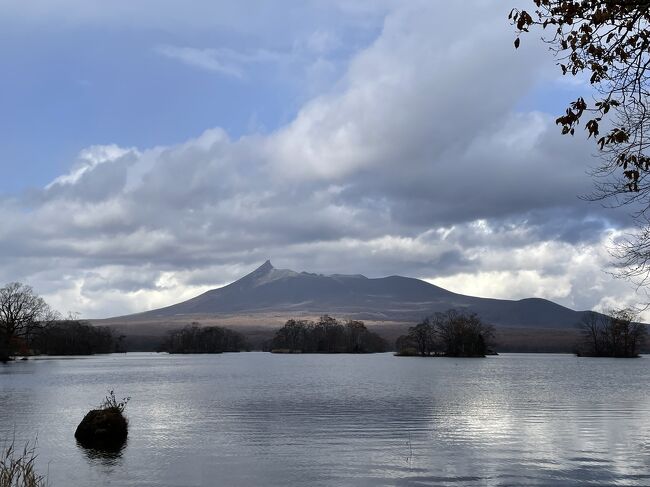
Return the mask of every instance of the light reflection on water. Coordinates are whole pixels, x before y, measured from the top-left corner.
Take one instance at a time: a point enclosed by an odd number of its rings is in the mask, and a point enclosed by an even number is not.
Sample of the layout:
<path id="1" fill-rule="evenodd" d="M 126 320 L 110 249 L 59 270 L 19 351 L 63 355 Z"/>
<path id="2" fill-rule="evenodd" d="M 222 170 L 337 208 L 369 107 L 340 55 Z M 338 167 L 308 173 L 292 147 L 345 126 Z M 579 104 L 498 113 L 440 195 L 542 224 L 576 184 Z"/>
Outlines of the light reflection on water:
<path id="1" fill-rule="evenodd" d="M 0 367 L 0 442 L 15 435 L 18 444 L 38 437 L 39 466 L 54 487 L 100 485 L 141 486 L 263 486 L 400 485 L 650 485 L 650 360 L 579 359 L 566 355 L 505 355 L 483 359 L 439 359 L 397 358 L 390 355 L 278 355 L 252 353 L 215 356 L 175 356 L 148 354 L 115 355 L 74 360 L 33 360 Z M 88 409 L 98 404 L 108 389 L 133 397 L 127 408 L 130 425 L 129 442 L 122 451 L 108 456 L 76 446 L 74 429 Z"/>

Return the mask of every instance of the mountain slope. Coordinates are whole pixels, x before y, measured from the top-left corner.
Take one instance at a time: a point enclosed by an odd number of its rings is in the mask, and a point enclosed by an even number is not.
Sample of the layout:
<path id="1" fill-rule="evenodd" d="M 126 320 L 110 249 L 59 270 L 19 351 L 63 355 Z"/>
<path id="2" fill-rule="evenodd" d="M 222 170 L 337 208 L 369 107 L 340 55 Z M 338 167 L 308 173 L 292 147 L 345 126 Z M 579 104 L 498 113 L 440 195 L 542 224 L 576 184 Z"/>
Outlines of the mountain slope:
<path id="1" fill-rule="evenodd" d="M 194 298 L 168 307 L 119 318 L 120 321 L 165 319 L 198 316 L 219 316 L 262 313 L 282 313 L 290 315 L 330 313 L 336 316 L 372 320 L 414 321 L 434 312 L 455 308 L 478 313 L 484 321 L 500 326 L 542 328 L 573 328 L 582 318 L 584 312 L 577 312 L 547 300 L 534 298 L 516 301 L 480 298 L 457 294 L 418 279 L 395 276 L 373 279 L 360 275 L 324 275 L 275 269 L 269 260 L 253 272 L 224 287 L 209 291 Z"/>

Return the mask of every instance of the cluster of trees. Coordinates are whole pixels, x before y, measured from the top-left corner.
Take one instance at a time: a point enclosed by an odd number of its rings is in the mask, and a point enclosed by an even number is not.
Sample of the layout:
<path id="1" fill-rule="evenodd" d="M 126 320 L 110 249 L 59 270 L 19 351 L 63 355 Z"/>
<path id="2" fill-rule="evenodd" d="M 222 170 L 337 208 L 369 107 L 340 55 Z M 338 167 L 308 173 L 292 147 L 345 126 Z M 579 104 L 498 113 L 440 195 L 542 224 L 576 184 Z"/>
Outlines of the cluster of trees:
<path id="1" fill-rule="evenodd" d="M 442 356 L 465 357 L 480 357 L 485 356 L 494 337 L 494 329 L 491 325 L 487 325 L 474 313 L 467 313 L 451 309 L 443 313 L 438 313 L 426 318 L 420 323 L 410 328 L 407 335 L 400 336 L 397 340 L 396 347 L 399 355 Z"/>
<path id="2" fill-rule="evenodd" d="M 170 333 L 160 349 L 169 353 L 182 353 L 186 354 L 213 353 L 248 351 L 249 346 L 244 336 L 236 332 L 229 329 L 216 326 L 201 327 L 196 323 L 192 323 L 184 328 Z"/>
<path id="3" fill-rule="evenodd" d="M 60 315 L 51 309 L 44 300 L 35 293 L 31 287 L 20 283 L 10 283 L 0 289 L 0 362 L 4 362 L 17 355 L 37 354 L 80 355 L 99 353 L 109 353 L 115 351 L 116 341 L 112 333 L 108 328 L 94 327 L 89 324 L 73 319 L 62 320 Z"/>
<path id="4" fill-rule="evenodd" d="M 36 353 L 51 355 L 90 355 L 100 353 L 111 353 L 116 351 L 116 340 L 112 331 L 106 327 L 96 327 L 81 321 L 69 319 L 51 322 L 36 330 L 29 344 L 32 351 Z"/>
<path id="5" fill-rule="evenodd" d="M 580 324 L 583 334 L 583 348 L 578 354 L 599 357 L 615 357 L 628 358 L 637 357 L 645 341 L 647 334 L 646 324 L 635 322 L 633 313 L 628 310 L 610 311 L 607 315 L 591 312 L 587 313 Z"/>
<path id="6" fill-rule="evenodd" d="M 350 320 L 345 322 L 341 322 L 330 316 L 324 315 L 317 322 L 291 319 L 280 329 L 276 333 L 272 341 L 271 347 L 272 351 L 280 351 L 308 353 L 373 353 L 386 351 L 387 347 L 385 340 L 375 333 L 368 330 L 363 321 Z"/>

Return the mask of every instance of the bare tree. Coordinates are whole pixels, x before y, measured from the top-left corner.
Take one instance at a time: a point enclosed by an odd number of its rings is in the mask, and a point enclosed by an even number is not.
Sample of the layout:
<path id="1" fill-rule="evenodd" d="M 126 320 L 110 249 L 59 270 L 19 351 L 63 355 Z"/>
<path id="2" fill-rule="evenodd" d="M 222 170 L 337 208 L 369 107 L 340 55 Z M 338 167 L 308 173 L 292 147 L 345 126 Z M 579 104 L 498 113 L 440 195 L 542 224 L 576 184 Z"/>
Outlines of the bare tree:
<path id="1" fill-rule="evenodd" d="M 162 350 L 172 353 L 192 354 L 211 353 L 236 352 L 244 350 L 248 350 L 248 344 L 244 336 L 233 330 L 216 326 L 201 327 L 198 323 L 194 322 L 179 330 L 172 331 L 162 346 Z M 99 339 L 95 345 L 96 347 L 107 346 L 114 347 L 114 337 L 110 333 L 106 335 L 102 333 L 101 328 L 95 328 L 95 334 Z M 105 340 L 101 340 L 103 334 Z"/>
<path id="2" fill-rule="evenodd" d="M 14 281 L 0 289 L 0 359 L 7 359 L 16 352 L 22 342 L 26 343 L 33 331 L 45 321 L 53 318 L 53 312 L 42 298 L 35 294 L 31 287 Z"/>
<path id="3" fill-rule="evenodd" d="M 271 351 L 277 351 L 313 353 L 317 352 L 334 353 L 372 353 L 385 351 L 386 344 L 383 338 L 368 329 L 362 321 L 348 320 L 343 324 L 338 320 L 328 315 L 323 315 L 316 324 L 312 321 L 289 319 L 283 327 L 277 330 L 271 344 Z"/>
<path id="4" fill-rule="evenodd" d="M 328 315 L 323 315 L 315 325 L 316 328 L 319 329 L 323 346 L 325 352 L 330 353 L 340 351 L 336 348 L 340 348 L 340 344 L 343 340 L 345 330 L 343 325 L 334 318 Z"/>
<path id="5" fill-rule="evenodd" d="M 354 320 L 348 320 L 345 324 L 345 333 L 347 340 L 347 350 L 355 353 L 363 351 L 366 349 L 365 339 L 368 334 L 368 331 L 365 325 L 362 321 Z"/>
<path id="6" fill-rule="evenodd" d="M 604 325 L 605 316 L 595 312 L 589 312 L 584 314 L 583 318 L 578 326 L 582 330 L 587 347 L 591 350 L 594 355 L 602 355 L 604 347 L 602 332 Z"/>
<path id="7" fill-rule="evenodd" d="M 489 348 L 494 336 L 494 328 L 490 325 L 486 324 L 474 313 L 451 309 L 443 313 L 436 313 L 408 330 L 408 335 L 404 335 L 398 338 L 396 345 L 399 355 L 412 355 L 416 352 L 422 356 L 440 355 L 458 357 L 481 357 L 489 353 Z"/>
<path id="8" fill-rule="evenodd" d="M 585 355 L 601 357 L 637 357 L 646 337 L 646 325 L 635 320 L 635 313 L 630 309 L 609 310 L 607 314 L 587 313 L 580 324 L 584 334 Z"/>
<path id="9" fill-rule="evenodd" d="M 421 356 L 427 356 L 432 354 L 435 350 L 436 345 L 435 342 L 435 332 L 434 327 L 430 318 L 426 318 L 422 322 L 408 329 L 408 337 L 415 345 L 418 352 Z"/>
<path id="10" fill-rule="evenodd" d="M 483 356 L 488 352 L 488 348 L 494 336 L 494 328 L 490 325 L 484 324 L 476 313 L 469 313 L 452 309 L 444 313 L 436 313 L 433 320 L 435 332 L 442 343 L 445 355 L 450 356 Z"/>

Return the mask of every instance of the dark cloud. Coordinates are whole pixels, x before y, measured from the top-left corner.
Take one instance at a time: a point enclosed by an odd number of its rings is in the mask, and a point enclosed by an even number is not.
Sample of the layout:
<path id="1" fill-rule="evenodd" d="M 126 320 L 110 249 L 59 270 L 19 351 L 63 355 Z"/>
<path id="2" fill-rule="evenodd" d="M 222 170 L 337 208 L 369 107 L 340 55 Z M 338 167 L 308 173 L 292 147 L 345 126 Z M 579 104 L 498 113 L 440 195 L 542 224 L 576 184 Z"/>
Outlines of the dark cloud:
<path id="1" fill-rule="evenodd" d="M 608 262 L 602 245 L 625 220 L 576 197 L 589 191 L 591 182 L 585 173 L 593 147 L 577 137 L 570 140 L 559 135 L 551 114 L 517 112 L 518 101 L 554 68 L 542 46 L 517 53 L 511 48 L 512 34 L 495 4 L 476 1 L 470 9 L 466 4 L 419 2 L 393 9 L 376 41 L 356 56 L 335 88 L 305 104 L 293 121 L 270 134 L 233 139 L 217 128 L 177 146 L 138 150 L 97 146 L 85 150 L 73 170 L 44 189 L 15 200 L 0 200 L 0 279 L 32 281 L 59 305 L 95 316 L 115 315 L 170 303 L 237 278 L 271 256 L 277 265 L 320 272 L 413 275 L 488 294 L 508 296 L 508 278 L 513 284 L 509 297 L 528 292 L 587 308 L 628 291 L 626 287 L 607 288 L 599 268 Z M 455 24 L 461 19 L 473 29 L 460 32 Z M 596 263 L 582 260 L 588 254 Z"/>

